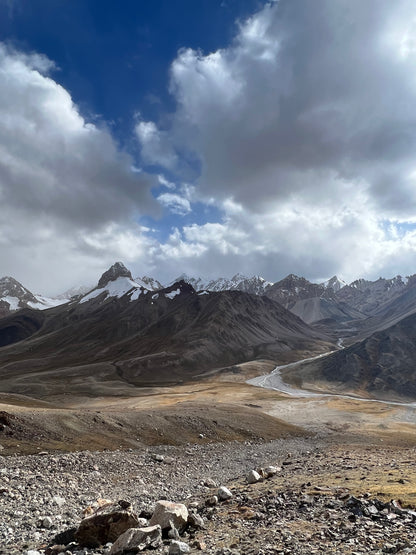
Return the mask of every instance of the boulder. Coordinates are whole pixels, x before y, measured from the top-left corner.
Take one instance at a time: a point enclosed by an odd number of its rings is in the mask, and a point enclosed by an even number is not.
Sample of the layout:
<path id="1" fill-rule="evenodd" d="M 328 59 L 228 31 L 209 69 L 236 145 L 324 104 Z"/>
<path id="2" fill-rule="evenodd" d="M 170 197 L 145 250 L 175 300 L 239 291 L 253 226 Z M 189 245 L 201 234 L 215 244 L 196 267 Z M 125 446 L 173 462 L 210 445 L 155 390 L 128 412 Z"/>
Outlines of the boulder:
<path id="1" fill-rule="evenodd" d="M 185 505 L 178 503 L 162 500 L 157 502 L 154 512 L 149 523 L 150 526 L 158 524 L 163 529 L 171 528 L 172 525 L 180 531 L 185 528 L 188 520 L 188 511 Z"/>
<path id="2" fill-rule="evenodd" d="M 113 544 L 110 550 L 110 555 L 121 555 L 125 553 L 142 551 L 149 548 L 157 548 L 160 544 L 162 539 L 161 532 L 161 527 L 158 525 L 139 528 L 131 528 L 123 533 Z"/>
<path id="3" fill-rule="evenodd" d="M 131 509 L 123 509 L 119 503 L 105 505 L 97 509 L 94 514 L 83 519 L 75 533 L 75 539 L 80 546 L 85 547 L 97 547 L 105 544 L 109 542 L 113 543 L 122 534 L 131 528 L 135 528 L 140 524 L 137 515 L 132 512 Z"/>

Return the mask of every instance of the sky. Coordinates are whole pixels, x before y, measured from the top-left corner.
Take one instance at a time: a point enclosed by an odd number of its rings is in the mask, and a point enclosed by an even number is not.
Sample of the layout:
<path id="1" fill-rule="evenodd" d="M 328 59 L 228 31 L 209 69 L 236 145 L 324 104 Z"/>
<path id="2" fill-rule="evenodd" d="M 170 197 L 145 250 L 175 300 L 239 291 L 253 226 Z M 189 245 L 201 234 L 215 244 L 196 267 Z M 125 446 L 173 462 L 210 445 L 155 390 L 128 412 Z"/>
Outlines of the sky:
<path id="1" fill-rule="evenodd" d="M 412 0 L 314 0 L 151 0 L 0 0 L 0 274 L 13 276 L 34 292 L 53 295 L 79 284 L 92 285 L 113 262 L 122 260 L 135 276 L 150 275 L 166 283 L 183 273 L 210 278 L 237 274 L 260 275 L 274 283 L 291 272 L 317 282 L 336 274 L 348 282 L 360 277 L 371 279 L 416 274 L 416 3 Z"/>

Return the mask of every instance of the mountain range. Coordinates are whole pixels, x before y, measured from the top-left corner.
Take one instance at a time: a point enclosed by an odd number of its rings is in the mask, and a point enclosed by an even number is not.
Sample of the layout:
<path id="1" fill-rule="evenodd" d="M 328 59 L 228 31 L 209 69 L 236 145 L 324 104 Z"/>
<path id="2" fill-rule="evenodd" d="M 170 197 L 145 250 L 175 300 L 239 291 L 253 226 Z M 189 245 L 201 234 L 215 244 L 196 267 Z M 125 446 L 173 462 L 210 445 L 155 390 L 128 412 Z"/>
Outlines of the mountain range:
<path id="1" fill-rule="evenodd" d="M 136 285 L 148 290 L 156 291 L 180 281 L 184 281 L 189 284 L 197 291 L 231 291 L 236 290 L 257 295 L 265 295 L 277 301 L 310 324 L 331 316 L 331 309 L 327 306 L 337 304 L 336 310 L 343 312 L 347 308 L 347 319 L 354 317 L 366 317 L 386 301 L 403 291 L 409 283 L 412 284 L 416 279 L 416 275 L 405 278 L 398 276 L 391 279 L 382 278 L 373 282 L 362 279 L 357 280 L 348 285 L 336 276 L 322 283 L 313 283 L 302 277 L 290 274 L 281 280 L 274 283 L 266 280 L 260 276 L 247 277 L 241 274 L 236 274 L 230 279 L 226 278 L 208 279 L 181 274 L 168 285 L 164 285 L 156 279 L 146 276 L 131 278 Z M 78 285 L 55 297 L 50 297 L 34 294 L 12 277 L 2 277 L 0 281 L 0 317 L 18 309 L 30 307 L 41 310 L 66 303 L 73 299 L 80 298 L 95 288 L 93 285 L 88 286 Z M 328 301 L 321 306 L 312 308 L 310 299 L 319 299 Z M 115 263 L 115 267 L 122 264 L 123 263 Z"/>
<path id="2" fill-rule="evenodd" d="M 156 280 L 148 277 L 134 278 L 122 263 L 118 262 L 102 275 L 95 288 L 75 289 L 73 296 L 64 295 L 57 299 L 48 299 L 33 294 L 11 277 L 1 278 L 0 359 L 1 391 L 37 396 L 62 395 L 67 388 L 90 395 L 114 391 L 128 395 L 138 387 L 180 383 L 247 361 L 263 358 L 281 361 L 332 350 L 332 354 L 299 366 L 291 375 L 298 383 L 313 379 L 328 386 L 386 396 L 416 395 L 409 385 L 413 379 L 414 341 L 413 330 L 416 319 L 416 277 L 355 281 L 348 286 L 335 276 L 326 282 L 317 284 L 292 274 L 273 284 L 258 276 L 247 278 L 238 274 L 231 279 L 203 280 L 183 275 L 166 287 Z M 337 351 L 340 336 L 346 348 Z"/>
<path id="3" fill-rule="evenodd" d="M 83 394 L 131 394 L 138 387 L 179 383 L 232 365 L 262 357 L 272 358 L 289 353 L 325 351 L 330 347 L 330 340 L 323 333 L 314 330 L 278 303 L 264 296 L 252 295 L 241 291 L 199 292 L 183 280 L 154 292 L 137 283 L 122 263 L 117 263 L 100 277 L 97 287 L 82 297 L 48 310 L 40 311 L 27 307 L 0 319 L 0 357 L 1 391 L 41 397 L 63 394 L 69 390 Z"/>

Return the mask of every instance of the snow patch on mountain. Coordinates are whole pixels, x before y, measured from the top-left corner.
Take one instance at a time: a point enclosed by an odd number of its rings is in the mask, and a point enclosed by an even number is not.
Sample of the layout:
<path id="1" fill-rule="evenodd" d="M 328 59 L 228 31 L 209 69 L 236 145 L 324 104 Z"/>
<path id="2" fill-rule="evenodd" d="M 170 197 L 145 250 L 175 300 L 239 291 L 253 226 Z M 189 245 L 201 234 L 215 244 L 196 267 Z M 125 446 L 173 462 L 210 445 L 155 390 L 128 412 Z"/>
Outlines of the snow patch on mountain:
<path id="1" fill-rule="evenodd" d="M 130 291 L 140 289 L 141 291 L 140 285 L 131 279 L 127 277 L 119 277 L 114 280 L 109 282 L 103 287 L 99 287 L 95 289 L 80 299 L 80 303 L 82 304 L 91 300 L 105 293 L 105 298 L 114 297 L 120 298 L 125 295 Z"/>
<path id="2" fill-rule="evenodd" d="M 1 297 L 3 298 L 1 299 L 8 303 L 10 307 L 10 311 L 14 311 L 19 309 L 19 298 L 10 296 Z"/>
<path id="3" fill-rule="evenodd" d="M 10 276 L 6 276 L 0 279 L 0 301 L 4 301 L 8 306 L 8 310 L 6 307 L 6 315 L 7 311 L 12 312 L 24 308 L 34 308 L 40 310 L 44 310 L 68 302 L 68 299 L 60 298 L 51 298 L 40 295 L 35 295 L 16 280 Z"/>
<path id="4" fill-rule="evenodd" d="M 326 281 L 320 284 L 326 289 L 331 289 L 335 292 L 339 291 L 341 288 L 346 286 L 347 284 L 346 282 L 336 276 L 333 276 L 333 277 Z"/>
<path id="5" fill-rule="evenodd" d="M 177 289 L 167 293 L 165 293 L 165 297 L 172 299 L 181 293 L 181 291 L 179 288 Z"/>
<path id="6" fill-rule="evenodd" d="M 70 298 L 61 298 L 63 297 L 55 298 L 51 298 L 40 295 L 35 295 L 37 302 L 33 302 L 29 301 L 27 304 L 32 308 L 40 310 L 44 310 L 50 308 L 56 307 L 66 303 L 70 301 Z"/>

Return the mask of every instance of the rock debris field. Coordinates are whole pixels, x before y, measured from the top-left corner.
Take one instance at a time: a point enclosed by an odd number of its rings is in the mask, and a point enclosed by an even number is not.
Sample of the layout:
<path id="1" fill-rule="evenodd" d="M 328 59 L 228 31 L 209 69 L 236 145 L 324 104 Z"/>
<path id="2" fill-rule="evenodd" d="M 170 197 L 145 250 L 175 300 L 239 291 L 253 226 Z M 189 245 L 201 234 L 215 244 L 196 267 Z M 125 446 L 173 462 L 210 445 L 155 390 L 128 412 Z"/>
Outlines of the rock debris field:
<path id="1" fill-rule="evenodd" d="M 326 444 L 323 440 L 297 438 L 280 440 L 238 443 L 145 447 L 136 450 L 93 452 L 86 451 L 66 454 L 42 453 L 35 455 L 0 457 L 0 553 L 33 555 L 63 553 L 67 555 L 152 553 L 156 554 L 205 553 L 224 555 L 252 555 L 331 553 L 335 554 L 400 553 L 416 553 L 416 514 L 411 508 L 416 497 L 416 461 L 415 448 L 359 444 L 344 445 Z"/>

